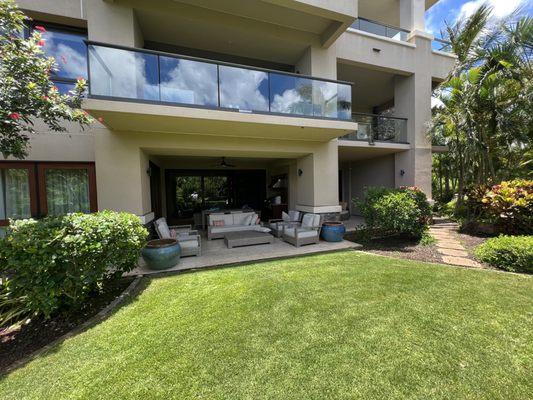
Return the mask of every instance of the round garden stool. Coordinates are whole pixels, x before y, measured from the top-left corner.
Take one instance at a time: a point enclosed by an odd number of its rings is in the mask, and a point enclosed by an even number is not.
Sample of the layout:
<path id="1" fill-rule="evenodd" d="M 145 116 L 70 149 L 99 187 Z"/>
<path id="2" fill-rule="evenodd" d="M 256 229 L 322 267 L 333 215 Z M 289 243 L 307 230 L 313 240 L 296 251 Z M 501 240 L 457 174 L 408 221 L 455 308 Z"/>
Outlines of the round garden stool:
<path id="1" fill-rule="evenodd" d="M 328 242 L 342 242 L 346 229 L 343 223 L 334 221 L 330 221 L 328 222 L 324 222 L 322 226 L 321 233 L 321 238 Z"/>
<path id="2" fill-rule="evenodd" d="M 178 241 L 174 239 L 158 239 L 149 241 L 142 250 L 141 254 L 148 268 L 154 270 L 164 270 L 175 266 L 179 261 L 181 253 L 181 247 Z"/>

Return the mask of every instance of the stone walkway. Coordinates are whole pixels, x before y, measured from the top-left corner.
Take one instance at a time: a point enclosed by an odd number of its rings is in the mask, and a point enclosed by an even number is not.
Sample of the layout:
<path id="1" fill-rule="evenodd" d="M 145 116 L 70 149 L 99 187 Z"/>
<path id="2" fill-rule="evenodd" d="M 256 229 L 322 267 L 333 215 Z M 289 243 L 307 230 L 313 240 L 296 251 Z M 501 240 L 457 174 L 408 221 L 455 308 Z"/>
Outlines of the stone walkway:
<path id="1" fill-rule="evenodd" d="M 455 234 L 458 229 L 458 224 L 444 219 L 438 219 L 436 218 L 433 225 L 430 226 L 429 231 L 430 235 L 436 239 L 436 244 L 437 250 L 445 264 L 458 265 L 460 266 L 482 268 L 481 264 L 471 259 L 465 248 L 457 239 Z"/>

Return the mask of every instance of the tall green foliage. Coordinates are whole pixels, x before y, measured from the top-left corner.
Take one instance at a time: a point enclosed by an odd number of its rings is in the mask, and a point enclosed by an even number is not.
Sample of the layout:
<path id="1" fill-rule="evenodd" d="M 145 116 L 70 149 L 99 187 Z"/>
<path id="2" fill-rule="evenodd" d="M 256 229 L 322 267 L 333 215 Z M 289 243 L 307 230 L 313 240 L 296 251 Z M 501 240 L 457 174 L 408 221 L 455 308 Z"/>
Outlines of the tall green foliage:
<path id="1" fill-rule="evenodd" d="M 471 185 L 495 182 L 520 177 L 524 178 L 533 176 L 532 160 L 533 152 L 533 93 L 531 56 L 533 47 L 533 19 L 529 17 L 517 19 L 513 17 L 494 26 L 488 24 L 491 9 L 483 5 L 466 21 L 447 28 L 453 51 L 458 55 L 456 64 L 448 79 L 437 89 L 436 94 L 443 106 L 434 109 L 431 133 L 434 142 L 448 145 L 449 152 L 436 155 L 434 159 L 434 192 L 439 199 L 447 202 L 454 192 L 459 195 L 457 205 L 461 206 L 466 189 Z"/>
<path id="2" fill-rule="evenodd" d="M 70 94 L 60 94 L 58 90 L 50 80 L 50 73 L 58 70 L 58 66 L 54 58 L 45 56 L 43 51 L 44 41 L 41 34 L 45 29 L 39 25 L 28 39 L 21 34 L 28 19 L 18 8 L 13 0 L 1 0 L 0 5 L 0 151 L 5 158 L 9 156 L 20 158 L 26 157 L 29 138 L 28 133 L 35 133 L 33 126 L 35 118 L 40 118 L 52 131 L 62 131 L 66 130 L 60 123 L 65 120 L 79 122 L 82 126 L 91 123 L 91 118 L 80 108 L 86 83 L 82 78 L 78 79 L 75 89 Z"/>

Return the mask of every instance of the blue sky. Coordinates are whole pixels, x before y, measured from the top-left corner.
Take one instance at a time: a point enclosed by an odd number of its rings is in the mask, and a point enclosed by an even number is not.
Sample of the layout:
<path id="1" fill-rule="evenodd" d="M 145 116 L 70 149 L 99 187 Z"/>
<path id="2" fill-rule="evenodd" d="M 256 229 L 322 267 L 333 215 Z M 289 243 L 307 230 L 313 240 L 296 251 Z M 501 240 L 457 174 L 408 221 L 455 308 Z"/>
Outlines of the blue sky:
<path id="1" fill-rule="evenodd" d="M 440 37 L 440 32 L 445 28 L 445 20 L 449 23 L 453 23 L 459 19 L 466 18 L 470 15 L 482 4 L 486 2 L 493 7 L 493 18 L 501 18 L 508 15 L 518 8 L 522 14 L 526 14 L 533 15 L 533 0 L 440 0 L 437 4 L 430 8 L 426 13 L 426 29 L 431 32 L 437 37 Z"/>

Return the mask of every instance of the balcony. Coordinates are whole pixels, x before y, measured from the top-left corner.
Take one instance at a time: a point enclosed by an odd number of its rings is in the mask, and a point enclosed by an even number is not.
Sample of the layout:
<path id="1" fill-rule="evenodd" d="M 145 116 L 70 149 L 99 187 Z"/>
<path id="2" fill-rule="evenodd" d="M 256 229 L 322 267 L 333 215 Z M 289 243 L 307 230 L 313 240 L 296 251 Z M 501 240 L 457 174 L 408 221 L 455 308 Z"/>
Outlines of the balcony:
<path id="1" fill-rule="evenodd" d="M 351 26 L 351 28 L 369 33 L 380 36 L 386 37 L 394 40 L 403 41 L 407 41 L 408 36 L 410 32 L 406 30 L 363 18 L 357 18 Z"/>
<path id="2" fill-rule="evenodd" d="M 359 141 L 365 141 L 371 144 L 376 142 L 399 143 L 407 144 L 407 119 L 374 114 L 354 113 L 352 115 L 353 121 L 358 123 L 358 130 L 341 137 L 342 140 Z"/>
<path id="3" fill-rule="evenodd" d="M 292 74 L 170 54 L 166 53 L 112 46 L 94 42 L 88 42 L 89 90 L 88 97 L 93 98 L 214 109 L 244 113 L 253 113 L 349 121 L 351 117 L 351 84 L 347 83 Z"/>

